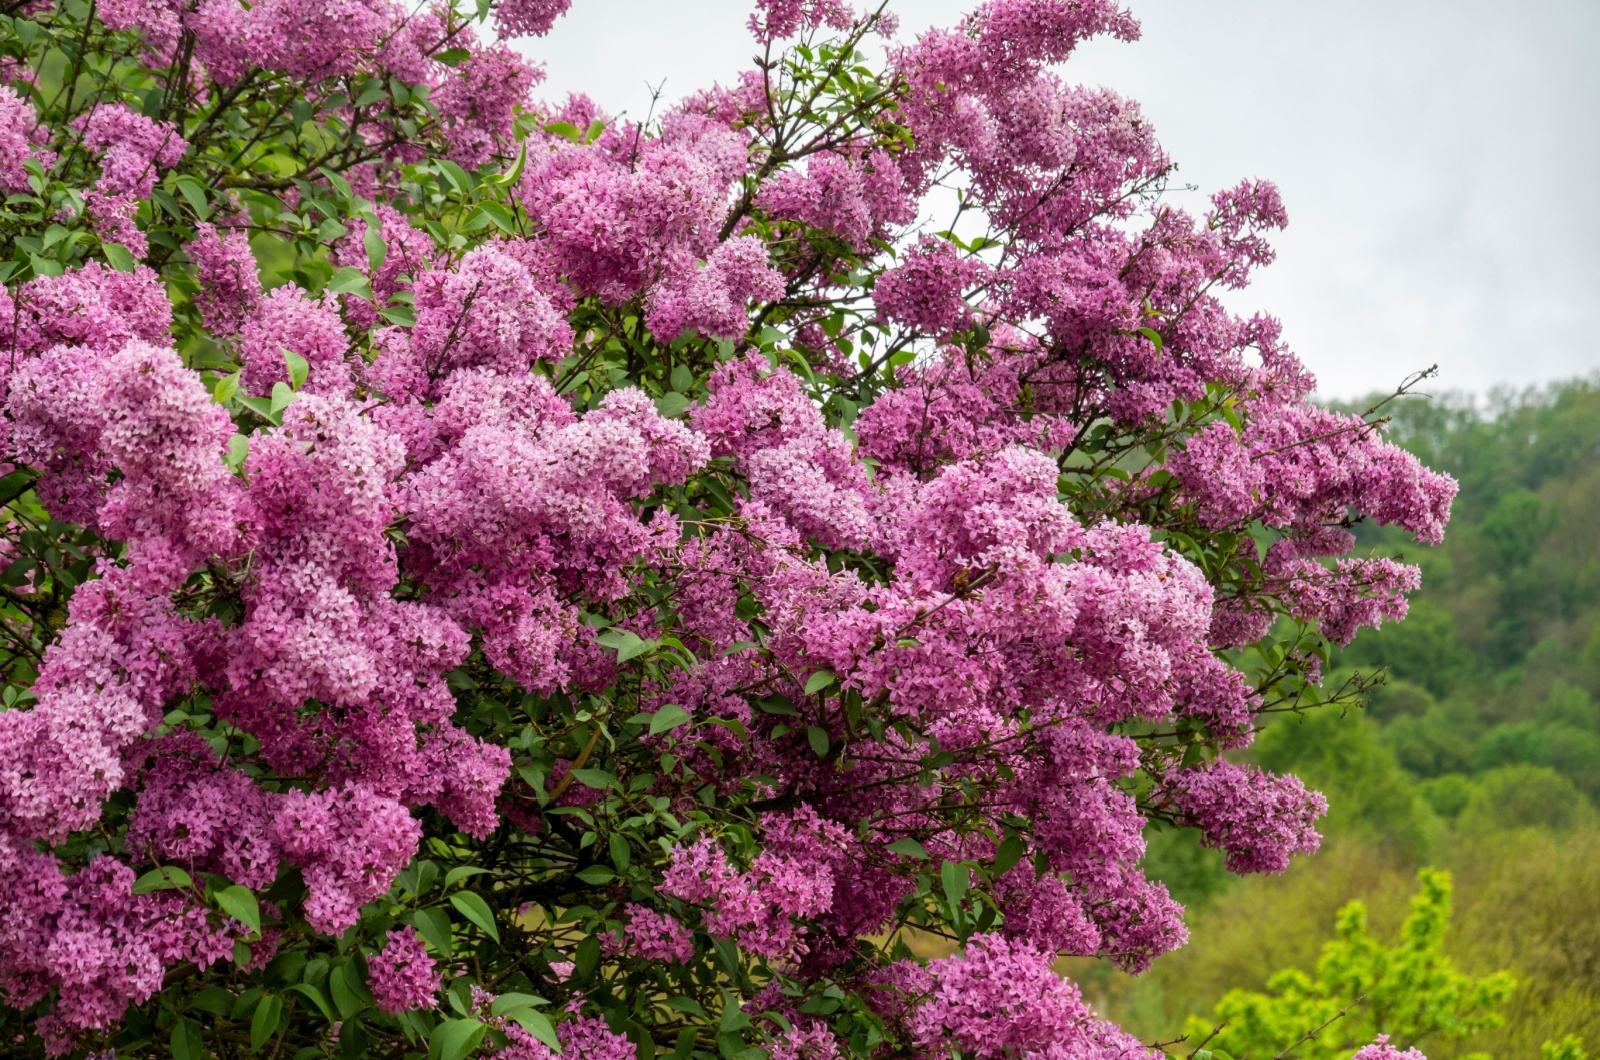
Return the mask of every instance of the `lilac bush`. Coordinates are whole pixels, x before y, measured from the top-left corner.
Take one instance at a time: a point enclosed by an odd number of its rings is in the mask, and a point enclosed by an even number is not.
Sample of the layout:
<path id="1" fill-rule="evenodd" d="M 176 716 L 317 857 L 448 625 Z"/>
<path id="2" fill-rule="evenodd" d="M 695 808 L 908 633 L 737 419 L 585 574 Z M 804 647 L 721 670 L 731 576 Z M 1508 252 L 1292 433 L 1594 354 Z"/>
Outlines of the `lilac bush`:
<path id="1" fill-rule="evenodd" d="M 1190 215 L 1165 194 L 1173 168 L 1134 102 L 1062 81 L 1056 67 L 1090 36 L 1137 37 L 1137 22 L 1111 0 L 988 0 L 953 29 L 898 36 L 890 14 L 830 0 L 759 0 L 756 68 L 641 123 L 535 94 L 541 76 L 504 39 L 549 31 L 567 0 L 482 0 L 475 11 L 383 0 L 21 0 L 0 14 L 3 454 L 0 607 L 0 1055 L 529 1058 L 1136 1057 L 1146 1047 L 1097 1016 L 1051 968 L 1057 954 L 1097 955 L 1133 972 L 1186 941 L 1182 908 L 1140 869 L 1150 828 L 1185 828 L 1240 872 L 1277 871 L 1315 846 L 1323 799 L 1297 782 L 1226 761 L 1269 715 L 1351 699 L 1361 688 L 1320 689 L 1328 644 L 1404 613 L 1415 569 L 1350 551 L 1365 518 L 1438 541 L 1456 487 L 1383 439 L 1380 419 L 1325 412 L 1271 317 L 1239 318 L 1221 300 L 1267 262 L 1286 214 L 1272 185 L 1246 181 Z M 913 953 L 914 939 L 945 939 L 950 957 Z"/>

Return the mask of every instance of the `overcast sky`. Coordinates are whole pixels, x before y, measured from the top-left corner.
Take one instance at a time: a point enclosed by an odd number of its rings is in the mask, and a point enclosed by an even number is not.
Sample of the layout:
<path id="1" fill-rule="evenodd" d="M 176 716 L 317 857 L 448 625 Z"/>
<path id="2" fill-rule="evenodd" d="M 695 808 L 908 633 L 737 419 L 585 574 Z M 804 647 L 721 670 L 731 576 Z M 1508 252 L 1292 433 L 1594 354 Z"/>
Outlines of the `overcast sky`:
<path id="1" fill-rule="evenodd" d="M 1521 386 L 1600 371 L 1600 196 L 1600 0 L 1340 0 L 1130 0 L 1145 34 L 1139 42 L 1092 41 L 1062 69 L 1069 79 L 1107 86 L 1141 102 L 1185 180 L 1208 192 L 1250 176 L 1272 179 L 1281 186 L 1292 224 L 1279 238 L 1280 258 L 1234 304 L 1241 311 L 1266 310 L 1283 318 L 1288 338 L 1331 396 L 1347 397 L 1390 387 L 1413 369 L 1440 364 L 1439 389 L 1483 391 L 1498 384 Z M 584 90 L 611 112 L 643 113 L 649 101 L 645 84 L 663 81 L 669 100 L 738 73 L 755 49 L 744 27 L 749 0 L 578 0 L 547 38 L 526 42 L 526 53 L 548 65 L 548 95 Z M 953 0 L 896 0 L 903 36 L 955 19 L 967 5 Z"/>

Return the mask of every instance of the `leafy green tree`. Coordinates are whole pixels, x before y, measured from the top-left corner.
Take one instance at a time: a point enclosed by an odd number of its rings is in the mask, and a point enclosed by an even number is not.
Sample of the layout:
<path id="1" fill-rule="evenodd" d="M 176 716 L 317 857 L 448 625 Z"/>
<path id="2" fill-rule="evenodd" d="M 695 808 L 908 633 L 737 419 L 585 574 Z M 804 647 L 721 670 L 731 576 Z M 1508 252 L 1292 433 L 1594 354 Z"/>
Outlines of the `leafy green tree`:
<path id="1" fill-rule="evenodd" d="M 1269 979 L 1265 992 L 1232 990 L 1216 1005 L 1213 1021 L 1194 1016 L 1186 1029 L 1189 1041 L 1205 1043 L 1205 1051 L 1261 1060 L 1292 1050 L 1298 1060 L 1343 1060 L 1382 1033 L 1401 1049 L 1422 1045 L 1435 1038 L 1461 1039 L 1504 1022 L 1499 1010 L 1517 985 L 1511 975 L 1502 971 L 1478 979 L 1462 974 L 1442 949 L 1450 918 L 1452 885 L 1449 873 L 1425 868 L 1418 873 L 1420 887 L 1395 947 L 1385 947 L 1368 932 L 1366 905 L 1353 900 L 1338 913 L 1335 938 L 1325 945 L 1314 977 L 1298 969 L 1286 969 Z"/>

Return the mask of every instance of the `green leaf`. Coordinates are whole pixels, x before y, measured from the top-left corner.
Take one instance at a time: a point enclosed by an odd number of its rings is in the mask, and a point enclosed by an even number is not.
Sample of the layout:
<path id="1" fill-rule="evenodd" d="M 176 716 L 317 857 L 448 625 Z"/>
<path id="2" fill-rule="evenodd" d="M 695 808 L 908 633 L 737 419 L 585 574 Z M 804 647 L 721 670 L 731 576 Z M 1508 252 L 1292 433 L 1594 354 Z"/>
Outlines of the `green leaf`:
<path id="1" fill-rule="evenodd" d="M 413 326 L 416 321 L 415 312 L 411 307 L 403 305 L 391 305 L 380 310 L 380 315 L 391 324 L 407 327 Z"/>
<path id="2" fill-rule="evenodd" d="M 278 381 L 272 388 L 269 410 L 269 416 L 275 416 L 295 401 L 298 395 L 286 382 Z"/>
<path id="3" fill-rule="evenodd" d="M 609 837 L 608 844 L 613 864 L 621 871 L 625 871 L 631 860 L 631 848 L 625 837 L 618 833 L 613 832 Z"/>
<path id="4" fill-rule="evenodd" d="M 106 243 L 102 245 L 102 250 L 107 262 L 113 270 L 125 273 L 132 273 L 135 268 L 135 262 L 129 250 L 119 243 Z"/>
<path id="5" fill-rule="evenodd" d="M 953 911 L 958 907 L 962 898 L 966 895 L 970 883 L 968 869 L 961 864 L 947 861 L 941 865 L 941 882 L 949 907 Z"/>
<path id="6" fill-rule="evenodd" d="M 620 630 L 613 630 L 595 639 L 600 643 L 618 651 L 617 659 L 619 663 L 628 661 L 649 651 L 654 643 L 644 640 L 632 632 Z"/>
<path id="7" fill-rule="evenodd" d="M 471 190 L 472 182 L 465 171 L 456 163 L 447 159 L 437 159 L 436 163 L 442 174 L 455 188 L 458 193 L 465 195 Z"/>
<path id="8" fill-rule="evenodd" d="M 650 735 L 655 736 L 685 724 L 691 721 L 691 717 L 685 709 L 675 704 L 667 704 L 660 708 L 651 718 L 649 729 Z"/>
<path id="9" fill-rule="evenodd" d="M 436 907 L 416 911 L 412 917 L 412 923 L 424 940 L 431 944 L 437 951 L 447 958 L 451 956 L 453 951 L 453 941 L 451 924 L 448 915 L 441 909 Z"/>
<path id="10" fill-rule="evenodd" d="M 543 127 L 546 133 L 567 139 L 576 144 L 580 138 L 579 130 L 571 124 L 563 121 L 556 121 L 548 124 Z"/>
<path id="11" fill-rule="evenodd" d="M 598 790 L 603 791 L 612 789 L 616 784 L 615 777 L 610 773 L 600 769 L 592 768 L 580 768 L 570 771 L 574 779 L 588 787 Z"/>
<path id="12" fill-rule="evenodd" d="M 338 1020 L 329 1002 L 320 989 L 314 985 L 307 983 L 292 984 L 288 989 L 297 992 L 309 1000 L 322 1014 L 330 1023 Z"/>
<path id="13" fill-rule="evenodd" d="M 708 1015 L 699 1002 L 689 996 L 672 997 L 666 1001 L 667 1007 L 676 1011 L 684 1013 L 702 1020 L 709 1020 Z"/>
<path id="14" fill-rule="evenodd" d="M 992 869 L 992 873 L 994 877 L 1002 876 L 1019 862 L 1026 850 L 1026 844 L 1021 837 L 1013 835 L 1004 840 L 998 849 Z"/>
<path id="15" fill-rule="evenodd" d="M 481 212 L 506 234 L 513 236 L 516 232 L 516 224 L 514 218 L 508 208 L 502 203 L 491 200 L 487 200 L 478 204 L 476 210 Z"/>
<path id="16" fill-rule="evenodd" d="M 807 730 L 808 741 L 815 754 L 820 758 L 827 755 L 830 745 L 830 738 L 826 730 L 817 726 L 809 726 Z"/>
<path id="17" fill-rule="evenodd" d="M 225 1017 L 229 1017 L 235 998 L 231 993 L 217 985 L 205 988 L 191 1000 L 190 1007 Z"/>
<path id="18" fill-rule="evenodd" d="M 270 401 L 267 399 L 239 393 L 237 400 L 243 406 L 249 409 L 261 418 L 271 420 L 275 414 L 272 409 Z M 285 390 L 289 389 L 285 385 Z"/>
<path id="19" fill-rule="evenodd" d="M 467 891 L 452 895 L 450 899 L 452 905 L 466 918 L 498 942 L 500 938 L 493 914 L 487 902 L 474 892 Z"/>
<path id="20" fill-rule="evenodd" d="M 185 176 L 178 178 L 176 185 L 177 189 L 196 214 L 203 220 L 208 217 L 210 211 L 206 191 L 203 185 L 197 180 L 192 177 Z"/>
<path id="21" fill-rule="evenodd" d="M 199 1026 L 191 1019 L 181 1018 L 174 1021 L 170 1038 L 170 1045 L 174 1060 L 206 1060 L 206 1053 Z"/>
<path id="22" fill-rule="evenodd" d="M 161 866 L 142 875 L 132 886 L 132 893 L 138 895 L 160 890 L 193 887 L 193 880 L 186 871 L 175 866 Z"/>
<path id="23" fill-rule="evenodd" d="M 675 391 L 670 391 L 655 399 L 655 404 L 657 411 L 663 418 L 674 419 L 682 416 L 684 412 L 692 403 L 690 399 L 683 394 Z"/>
<path id="24" fill-rule="evenodd" d="M 459 866 L 452 869 L 446 874 L 444 884 L 447 888 L 464 879 L 477 875 L 486 873 L 490 870 L 475 866 Z"/>
<path id="25" fill-rule="evenodd" d="M 486 1025 L 474 1018 L 446 1020 L 440 1023 L 429 1036 L 430 1060 L 463 1060 L 476 1050 L 486 1031 Z"/>
<path id="26" fill-rule="evenodd" d="M 599 865 L 592 865 L 575 874 L 578 879 L 592 886 L 599 886 L 610 882 L 616 878 L 614 873 L 607 867 Z"/>
<path id="27" fill-rule="evenodd" d="M 343 176 L 323 165 L 318 170 L 336 191 L 343 200 L 348 201 L 354 196 L 353 188 Z"/>
<path id="28" fill-rule="evenodd" d="M 361 985 L 356 978 L 357 973 L 352 965 L 347 964 L 336 968 L 330 973 L 328 982 L 330 993 L 342 1019 L 347 1020 L 367 1007 L 368 999 L 363 997 L 364 990 L 358 989 Z"/>
<path id="29" fill-rule="evenodd" d="M 224 458 L 225 462 L 235 469 L 241 467 L 248 454 L 248 438 L 236 433 L 230 438 L 228 454 Z"/>
<path id="30" fill-rule="evenodd" d="M 558 1054 L 562 1052 L 560 1041 L 550 1020 L 542 1013 L 528 1007 L 520 1007 L 508 1011 L 506 1015 L 534 1037 Z"/>
<path id="31" fill-rule="evenodd" d="M 673 368 L 670 377 L 670 383 L 673 390 L 681 392 L 686 392 L 693 388 L 695 381 L 695 376 L 692 370 L 686 365 L 680 363 Z"/>
<path id="32" fill-rule="evenodd" d="M 238 394 L 241 383 L 241 372 L 237 371 L 231 374 L 218 379 L 213 389 L 213 400 L 218 403 L 225 404 Z"/>
<path id="33" fill-rule="evenodd" d="M 818 670 L 808 678 L 805 688 L 805 694 L 809 695 L 814 694 L 834 684 L 837 679 L 835 674 L 827 670 Z"/>
<path id="34" fill-rule="evenodd" d="M 290 378 L 290 384 L 293 390 L 298 391 L 304 385 L 309 373 L 309 363 L 305 357 L 285 347 L 283 354 Z"/>
<path id="35" fill-rule="evenodd" d="M 782 716 L 796 716 L 798 712 L 789 699 L 781 694 L 775 694 L 758 702 L 758 707 L 762 712 Z"/>
<path id="36" fill-rule="evenodd" d="M 929 855 L 924 846 L 918 841 L 908 837 L 896 841 L 888 845 L 886 849 L 899 855 L 924 860 L 929 859 Z"/>
<path id="37" fill-rule="evenodd" d="M 575 953 L 575 973 L 579 980 L 586 980 L 598 965 L 601 955 L 600 939 L 592 934 L 580 940 Z"/>
<path id="38" fill-rule="evenodd" d="M 335 293 L 349 293 L 358 292 L 369 295 L 368 278 L 362 271 L 352 266 L 344 266 L 337 270 L 326 286 L 326 290 Z"/>
<path id="39" fill-rule="evenodd" d="M 369 271 L 375 273 L 380 269 L 386 260 L 387 246 L 382 235 L 381 226 L 375 217 L 368 216 L 363 239 L 363 243 L 369 266 Z"/>
<path id="40" fill-rule="evenodd" d="M 225 912 L 247 926 L 253 934 L 260 934 L 260 914 L 256 896 L 247 888 L 240 885 L 233 885 L 219 892 L 215 896 L 218 906 Z"/>
<path id="41" fill-rule="evenodd" d="M 256 1009 L 251 1022 L 250 1036 L 252 1052 L 259 1052 L 277 1030 L 282 1010 L 282 1002 L 280 996 L 269 994 L 262 998 Z"/>
<path id="42" fill-rule="evenodd" d="M 516 1009 L 539 1005 L 545 1005 L 549 1003 L 544 997 L 522 993 L 511 992 L 504 994 L 498 995 L 491 1004 L 491 1014 L 495 1016 L 506 1015 Z"/>

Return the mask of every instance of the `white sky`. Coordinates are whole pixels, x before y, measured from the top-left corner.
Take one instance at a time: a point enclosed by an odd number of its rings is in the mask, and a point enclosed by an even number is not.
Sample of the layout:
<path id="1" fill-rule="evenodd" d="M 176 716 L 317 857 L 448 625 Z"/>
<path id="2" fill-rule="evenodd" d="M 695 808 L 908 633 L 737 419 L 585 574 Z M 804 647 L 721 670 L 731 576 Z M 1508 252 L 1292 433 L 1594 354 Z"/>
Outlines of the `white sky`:
<path id="1" fill-rule="evenodd" d="M 1440 363 L 1439 389 L 1481 391 L 1501 383 L 1519 387 L 1600 370 L 1600 253 L 1600 188 L 1600 3 L 1595 0 L 1130 0 L 1145 32 L 1140 42 L 1092 41 L 1062 69 L 1068 78 L 1108 86 L 1140 102 L 1185 180 L 1207 193 L 1251 176 L 1272 179 L 1281 186 L 1292 223 L 1277 241 L 1281 257 L 1234 304 L 1240 311 L 1267 310 L 1284 319 L 1287 336 L 1330 396 L 1348 397 L 1391 387 L 1414 368 Z M 749 0 L 578 0 L 548 37 L 521 45 L 550 71 L 543 94 L 585 91 L 609 111 L 642 115 L 650 97 L 644 83 L 664 80 L 668 100 L 735 76 L 755 49 L 744 27 Z M 953 22 L 968 4 L 950 0 L 894 0 L 904 35 Z"/>

